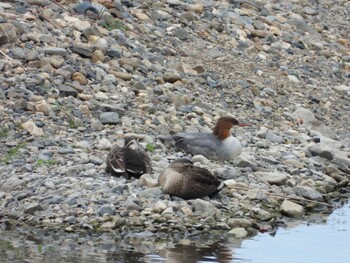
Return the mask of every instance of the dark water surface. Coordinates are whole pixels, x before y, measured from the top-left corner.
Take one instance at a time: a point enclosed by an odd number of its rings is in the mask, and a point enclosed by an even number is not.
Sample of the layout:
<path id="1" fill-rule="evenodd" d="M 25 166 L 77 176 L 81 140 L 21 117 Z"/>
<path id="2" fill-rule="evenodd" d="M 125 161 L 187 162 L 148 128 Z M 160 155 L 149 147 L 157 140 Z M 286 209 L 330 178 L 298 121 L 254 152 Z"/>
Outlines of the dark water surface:
<path id="1" fill-rule="evenodd" d="M 246 262 L 265 263 L 281 262 L 285 263 L 293 262 L 319 263 L 328 262 L 346 263 L 350 262 L 350 203 L 336 210 L 329 217 L 316 216 L 315 223 L 293 222 L 288 228 L 280 228 L 274 236 L 267 234 L 259 234 L 251 239 L 239 240 L 218 234 L 196 237 L 190 237 L 178 240 L 170 239 L 166 240 L 151 236 L 133 236 L 117 237 L 112 234 L 75 234 L 48 232 L 41 230 L 29 229 L 5 230 L 0 228 L 0 262 L 85 262 L 189 262 L 227 262 L 240 263 Z"/>

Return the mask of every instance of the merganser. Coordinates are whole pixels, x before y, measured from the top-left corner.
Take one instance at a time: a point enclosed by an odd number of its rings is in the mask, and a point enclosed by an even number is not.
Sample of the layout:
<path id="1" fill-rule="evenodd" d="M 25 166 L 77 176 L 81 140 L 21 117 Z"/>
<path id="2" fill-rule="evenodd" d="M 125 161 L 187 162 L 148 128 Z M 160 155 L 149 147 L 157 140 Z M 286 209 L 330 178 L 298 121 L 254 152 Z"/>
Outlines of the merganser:
<path id="1" fill-rule="evenodd" d="M 159 176 L 158 182 L 161 187 L 163 192 L 172 196 L 176 196 L 185 199 L 192 199 L 199 198 L 207 196 L 211 197 L 218 193 L 224 186 L 224 183 L 215 176 L 205 169 L 200 167 L 196 167 L 189 159 L 182 158 L 176 160 L 169 164 L 165 171 Z"/>
<path id="2" fill-rule="evenodd" d="M 147 173 L 152 173 L 151 161 L 149 157 L 140 147 L 140 146 L 135 139 L 127 138 L 123 147 L 115 146 L 117 147 L 112 148 L 107 157 L 107 162 L 106 171 L 112 174 L 112 175 L 123 176 L 128 179 L 132 176 L 139 178 L 142 174 Z"/>
<path id="3" fill-rule="evenodd" d="M 231 133 L 231 129 L 234 125 L 243 126 L 250 126 L 249 124 L 245 124 L 241 123 L 233 117 L 226 116 L 220 118 L 217 122 L 214 128 L 212 133 L 198 132 L 185 133 L 185 132 L 178 133 L 173 135 L 172 138 L 175 142 L 175 146 L 183 149 L 193 155 L 202 155 L 210 159 L 219 160 L 229 160 L 234 158 L 240 155 L 242 151 L 242 146 L 240 142 L 237 138 L 233 137 Z"/>

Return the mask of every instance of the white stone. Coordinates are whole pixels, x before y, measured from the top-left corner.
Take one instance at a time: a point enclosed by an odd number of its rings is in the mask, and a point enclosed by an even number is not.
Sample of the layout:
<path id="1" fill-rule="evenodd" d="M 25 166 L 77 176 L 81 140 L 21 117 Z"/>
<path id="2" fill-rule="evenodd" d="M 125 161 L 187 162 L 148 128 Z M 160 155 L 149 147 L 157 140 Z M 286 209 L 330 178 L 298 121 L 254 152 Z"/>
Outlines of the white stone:
<path id="1" fill-rule="evenodd" d="M 265 181 L 266 181 L 270 184 L 278 185 L 282 185 L 286 182 L 288 177 L 287 174 L 286 174 L 279 172 L 257 172 L 254 174 L 260 177 Z"/>
<path id="2" fill-rule="evenodd" d="M 247 236 L 248 232 L 243 228 L 235 228 L 231 230 L 230 229 L 229 234 L 233 235 L 237 238 L 243 238 Z"/>
<path id="3" fill-rule="evenodd" d="M 151 177 L 152 176 L 148 174 L 144 174 L 140 177 L 139 181 L 140 180 L 141 185 L 145 186 L 151 188 L 149 187 L 154 187 L 158 185 L 157 179 L 156 181 L 155 179 Z"/>
<path id="4" fill-rule="evenodd" d="M 293 202 L 288 200 L 284 200 L 280 207 L 280 211 L 288 216 L 293 217 L 295 217 L 303 215 L 304 210 L 302 206 Z"/>
<path id="5" fill-rule="evenodd" d="M 154 204 L 153 211 L 157 213 L 162 213 L 167 207 L 167 205 L 162 201 L 158 201 Z"/>
<path id="6" fill-rule="evenodd" d="M 102 138 L 99 142 L 97 146 L 98 149 L 103 150 L 108 150 L 112 148 L 112 143 L 106 138 Z"/>
<path id="7" fill-rule="evenodd" d="M 36 136 L 40 136 L 44 134 L 43 129 L 36 126 L 34 122 L 31 120 L 28 121 L 22 124 L 22 127 L 30 133 L 31 135 Z"/>
<path id="8" fill-rule="evenodd" d="M 295 76 L 293 75 L 288 75 L 288 79 L 293 82 L 298 83 L 301 81 Z"/>

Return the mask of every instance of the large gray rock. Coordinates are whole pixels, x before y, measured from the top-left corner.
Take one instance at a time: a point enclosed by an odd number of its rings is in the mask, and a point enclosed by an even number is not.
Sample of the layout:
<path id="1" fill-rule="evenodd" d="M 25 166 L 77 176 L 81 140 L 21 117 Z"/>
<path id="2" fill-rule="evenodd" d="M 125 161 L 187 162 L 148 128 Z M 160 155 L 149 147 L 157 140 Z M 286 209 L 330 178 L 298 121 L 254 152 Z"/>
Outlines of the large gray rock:
<path id="1" fill-rule="evenodd" d="M 5 192 L 10 192 L 17 189 L 18 188 L 23 186 L 26 185 L 26 182 L 20 178 L 12 177 L 8 179 L 0 186 L 0 191 Z"/>
<path id="2" fill-rule="evenodd" d="M 38 211 L 42 211 L 44 210 L 42 206 L 38 203 L 33 203 L 29 205 L 25 208 L 24 212 L 28 214 L 36 214 L 34 213 Z"/>
<path id="3" fill-rule="evenodd" d="M 99 208 L 98 213 L 101 216 L 105 214 L 109 215 L 113 215 L 115 211 L 116 210 L 114 206 L 107 204 L 108 205 L 103 205 L 103 206 Z"/>
<path id="4" fill-rule="evenodd" d="M 213 216 L 220 212 L 219 211 L 212 203 L 211 205 L 211 203 L 201 199 L 195 199 L 197 200 L 193 200 L 192 203 L 194 207 L 194 211 L 199 214 L 207 217 L 208 216 Z"/>
<path id="5" fill-rule="evenodd" d="M 293 202 L 288 200 L 284 200 L 280 207 L 280 211 L 284 214 L 291 217 L 298 217 L 303 215 L 304 210 L 302 206 Z"/>
<path id="6" fill-rule="evenodd" d="M 99 118 L 102 124 L 119 124 L 121 121 L 119 117 L 119 114 L 115 112 L 105 112 L 100 114 Z"/>
<path id="7" fill-rule="evenodd" d="M 254 174 L 260 177 L 264 180 L 268 182 L 269 184 L 278 185 L 278 186 L 283 185 L 286 183 L 288 176 L 287 174 L 279 172 L 257 172 Z"/>
<path id="8" fill-rule="evenodd" d="M 294 192 L 298 195 L 304 197 L 304 198 L 313 200 L 322 201 L 323 199 L 322 195 L 319 192 L 312 188 L 307 186 L 298 186 L 294 188 Z"/>

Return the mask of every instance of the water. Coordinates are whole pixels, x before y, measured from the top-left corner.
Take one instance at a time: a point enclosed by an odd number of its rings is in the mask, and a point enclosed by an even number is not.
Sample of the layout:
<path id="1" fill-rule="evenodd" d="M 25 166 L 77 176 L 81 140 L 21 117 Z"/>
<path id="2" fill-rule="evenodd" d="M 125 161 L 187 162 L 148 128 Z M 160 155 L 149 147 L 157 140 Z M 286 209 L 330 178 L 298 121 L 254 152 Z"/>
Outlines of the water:
<path id="1" fill-rule="evenodd" d="M 132 263 L 143 262 L 171 262 L 178 263 L 207 262 L 238 263 L 251 262 L 255 263 L 292 262 L 320 263 L 327 262 L 350 263 L 350 203 L 343 207 L 336 210 L 328 217 L 316 217 L 318 222 L 310 224 L 303 222 L 294 223 L 287 228 L 279 228 L 275 235 L 259 234 L 251 239 L 239 240 L 232 237 L 226 237 L 218 235 L 194 237 L 178 240 L 170 239 L 166 240 L 151 236 L 133 236 L 119 237 L 112 234 L 70 234 L 62 232 L 49 232 L 42 230 L 30 229 L 5 230 L 0 228 L 0 262 L 51 262 L 128 262 Z"/>

